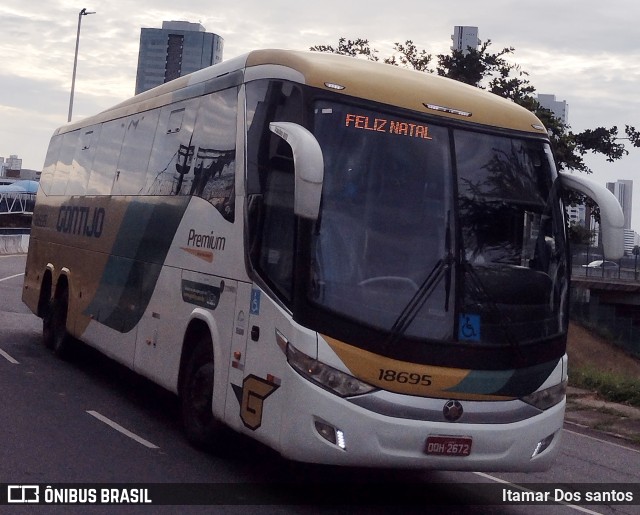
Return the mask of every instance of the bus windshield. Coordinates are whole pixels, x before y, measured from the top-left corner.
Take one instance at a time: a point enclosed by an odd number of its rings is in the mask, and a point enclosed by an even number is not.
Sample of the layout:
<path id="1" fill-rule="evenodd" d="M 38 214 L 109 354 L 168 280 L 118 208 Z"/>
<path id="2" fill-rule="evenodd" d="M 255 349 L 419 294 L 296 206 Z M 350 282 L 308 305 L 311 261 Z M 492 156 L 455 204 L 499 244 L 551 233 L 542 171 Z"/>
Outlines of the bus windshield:
<path id="1" fill-rule="evenodd" d="M 478 133 L 364 108 L 323 101 L 316 103 L 314 132 L 324 152 L 325 168 L 321 213 L 312 236 L 311 275 L 307 296 L 310 303 L 390 335 L 389 343 L 398 337 L 495 345 L 537 341 L 564 332 L 567 282 L 562 208 L 553 184 L 557 175 L 545 141 Z"/>

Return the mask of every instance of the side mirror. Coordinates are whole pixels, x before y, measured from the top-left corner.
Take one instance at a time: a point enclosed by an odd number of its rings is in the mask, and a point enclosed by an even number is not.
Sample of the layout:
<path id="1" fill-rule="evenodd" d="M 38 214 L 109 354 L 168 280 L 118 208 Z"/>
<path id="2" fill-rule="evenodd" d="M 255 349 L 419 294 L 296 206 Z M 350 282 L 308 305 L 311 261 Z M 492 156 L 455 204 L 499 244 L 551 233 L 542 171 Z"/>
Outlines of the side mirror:
<path id="1" fill-rule="evenodd" d="M 269 129 L 287 142 L 292 149 L 295 169 L 294 211 L 296 215 L 313 220 L 318 219 L 324 174 L 324 164 L 322 151 L 316 138 L 306 128 L 291 122 L 270 122 Z"/>
<path id="2" fill-rule="evenodd" d="M 624 217 L 622 209 L 617 199 L 608 189 L 585 177 L 572 175 L 566 173 L 560 172 L 559 176 L 562 184 L 565 188 L 572 189 L 581 193 L 593 199 L 599 205 L 601 217 L 600 225 L 602 229 L 602 238 L 604 253 L 607 259 L 615 260 L 621 258 L 624 254 Z"/>

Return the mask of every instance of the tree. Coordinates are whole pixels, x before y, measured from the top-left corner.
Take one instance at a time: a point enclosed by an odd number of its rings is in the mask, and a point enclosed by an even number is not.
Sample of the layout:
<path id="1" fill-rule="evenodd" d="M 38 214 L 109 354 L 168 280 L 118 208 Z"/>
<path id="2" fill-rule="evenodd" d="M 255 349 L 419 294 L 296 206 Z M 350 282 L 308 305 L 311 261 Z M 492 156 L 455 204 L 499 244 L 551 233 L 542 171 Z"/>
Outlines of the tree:
<path id="1" fill-rule="evenodd" d="M 375 55 L 378 51 L 371 48 L 367 39 L 358 38 L 352 41 L 345 38 L 340 38 L 337 47 L 333 47 L 332 45 L 317 45 L 311 48 L 312 51 L 317 51 L 321 52 L 334 53 L 354 57 L 363 56 L 369 60 L 376 61 L 380 59 Z"/>
<path id="2" fill-rule="evenodd" d="M 640 147 L 640 133 L 632 126 L 626 125 L 625 130 L 626 137 L 620 137 L 616 126 L 609 128 L 599 127 L 575 133 L 549 110 L 541 106 L 534 95 L 536 90 L 529 80 L 527 72 L 523 71 L 519 65 L 509 62 L 506 58 L 515 52 L 514 48 L 507 47 L 495 53 L 490 51 L 491 40 L 484 41 L 478 49 L 469 48 L 466 52 L 454 50 L 449 55 L 441 54 L 436 57 L 437 66 L 432 68 L 433 56 L 423 49 L 418 49 L 411 39 L 403 43 L 394 43 L 394 54 L 383 59 L 384 63 L 405 67 L 428 73 L 433 73 L 469 84 L 509 99 L 535 113 L 544 124 L 548 131 L 557 166 L 561 170 L 592 173 L 584 161 L 586 153 L 603 154 L 610 163 L 629 154 L 622 140 L 627 140 L 633 147 Z M 330 52 L 379 61 L 378 51 L 371 47 L 367 39 L 358 38 L 354 40 L 340 38 L 337 48 L 330 45 L 318 45 L 311 47 L 312 51 Z M 575 197 L 569 200 L 576 201 Z"/>
<path id="3" fill-rule="evenodd" d="M 568 229 L 568 237 L 572 244 L 588 246 L 592 245 L 595 237 L 594 231 L 580 224 L 576 223 L 570 223 Z"/>

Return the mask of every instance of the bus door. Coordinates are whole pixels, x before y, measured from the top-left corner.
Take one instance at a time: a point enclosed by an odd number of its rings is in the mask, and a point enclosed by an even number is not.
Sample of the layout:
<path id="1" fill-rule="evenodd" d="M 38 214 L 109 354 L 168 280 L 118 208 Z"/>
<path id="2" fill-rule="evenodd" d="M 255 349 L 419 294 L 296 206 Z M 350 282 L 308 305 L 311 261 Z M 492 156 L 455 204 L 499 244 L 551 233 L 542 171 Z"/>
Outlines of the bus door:
<path id="1" fill-rule="evenodd" d="M 243 291 L 239 292 L 238 299 L 249 299 L 245 309 L 237 309 L 237 315 L 230 373 L 230 390 L 227 402 L 227 413 L 228 419 L 236 429 L 249 433 L 254 437 L 265 442 L 276 441 L 279 437 L 281 404 L 276 394 L 280 386 L 286 359 L 276 340 L 276 329 L 278 325 L 288 324 L 283 315 L 261 289 L 252 284 L 242 284 Z"/>
<path id="2" fill-rule="evenodd" d="M 242 400 L 242 390 L 245 372 L 247 341 L 249 337 L 249 324 L 251 289 L 251 283 L 238 282 L 237 289 L 236 305 L 231 342 L 231 347 L 229 355 L 229 362 L 223 365 L 228 368 L 229 372 L 226 391 L 225 418 L 228 424 L 237 429 L 241 429 L 243 425 L 240 415 L 240 407 Z"/>

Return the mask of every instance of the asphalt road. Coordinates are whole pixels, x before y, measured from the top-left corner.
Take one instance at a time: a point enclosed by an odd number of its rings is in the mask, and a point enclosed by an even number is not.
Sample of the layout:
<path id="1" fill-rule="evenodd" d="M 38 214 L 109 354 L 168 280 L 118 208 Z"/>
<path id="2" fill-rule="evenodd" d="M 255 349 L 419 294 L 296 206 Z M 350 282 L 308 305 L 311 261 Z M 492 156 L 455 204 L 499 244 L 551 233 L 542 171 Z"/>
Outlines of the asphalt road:
<path id="1" fill-rule="evenodd" d="M 637 514 L 640 504 L 640 447 L 594 432 L 567 425 L 563 431 L 561 456 L 549 472 L 529 474 L 385 471 L 294 465 L 243 437 L 229 435 L 228 451 L 222 456 L 195 450 L 186 443 L 177 420 L 178 404 L 174 397 L 86 347 L 80 347 L 70 362 L 57 359 L 41 345 L 41 322 L 20 302 L 25 256 L 21 256 L 0 256 L 0 484 L 57 484 L 61 483 L 140 484 L 208 484 L 214 492 L 229 492 L 215 507 L 215 513 L 395 513 L 412 494 L 428 505 L 429 500 L 454 503 L 461 498 L 479 506 L 449 506 L 441 510 L 448 513 L 604 513 Z M 567 491 L 587 483 L 594 492 L 635 490 L 634 505 L 590 504 L 569 500 L 566 504 L 483 505 L 494 487 L 504 492 L 525 492 L 516 484 L 532 490 L 545 487 Z M 184 513 L 213 511 L 211 506 L 92 506 L 90 513 Z M 349 507 L 316 505 L 320 496 L 344 495 L 347 490 L 356 494 Z M 48 506 L 14 506 L 0 508 L 11 513 L 52 512 Z M 300 495 L 313 494 L 305 507 L 299 495 L 294 502 L 286 492 L 297 485 Z M 88 506 L 64 506 L 64 512 L 87 513 Z M 426 507 L 412 506 L 422 513 Z"/>

